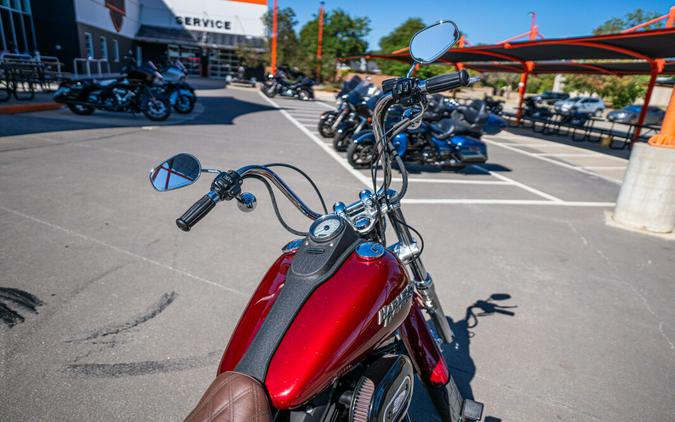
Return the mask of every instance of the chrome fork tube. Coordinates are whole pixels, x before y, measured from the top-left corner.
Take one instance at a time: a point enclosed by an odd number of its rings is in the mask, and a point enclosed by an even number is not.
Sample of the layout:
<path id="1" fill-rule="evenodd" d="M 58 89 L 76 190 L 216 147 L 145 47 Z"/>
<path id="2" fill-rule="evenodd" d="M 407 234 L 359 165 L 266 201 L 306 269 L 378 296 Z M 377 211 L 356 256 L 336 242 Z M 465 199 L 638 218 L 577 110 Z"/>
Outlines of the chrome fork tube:
<path id="1" fill-rule="evenodd" d="M 427 271 L 420 257 L 411 260 L 408 264 L 413 277 L 416 290 L 422 298 L 424 307 L 433 322 L 437 334 L 442 342 L 449 343 L 453 341 L 453 334 L 446 317 L 439 299 L 436 293 L 432 277 Z M 397 235 L 399 241 L 402 246 L 409 247 L 413 246 L 413 238 L 411 232 L 406 223 L 402 212 L 399 205 L 390 211 L 390 221 Z"/>

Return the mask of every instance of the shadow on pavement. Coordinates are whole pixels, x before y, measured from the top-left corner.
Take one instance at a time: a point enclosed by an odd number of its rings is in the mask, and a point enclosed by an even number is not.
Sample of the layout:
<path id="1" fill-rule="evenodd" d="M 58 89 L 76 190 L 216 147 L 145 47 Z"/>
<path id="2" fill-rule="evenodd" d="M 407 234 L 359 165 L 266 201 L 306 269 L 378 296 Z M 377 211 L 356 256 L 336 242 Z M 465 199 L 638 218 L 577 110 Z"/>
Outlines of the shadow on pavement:
<path id="1" fill-rule="evenodd" d="M 92 116 L 78 116 L 65 109 L 56 111 L 13 115 L 0 115 L 0 136 L 8 136 L 73 130 L 107 128 L 177 125 L 208 125 L 212 124 L 227 125 L 233 125 L 235 119 L 243 115 L 260 112 L 273 111 L 278 109 L 268 105 L 240 100 L 231 96 L 206 96 L 199 98 L 197 105 L 203 106 L 203 112 L 197 115 L 183 115 L 173 112 L 169 119 L 163 122 L 154 122 L 146 118 L 141 114 L 134 114 L 119 112 L 107 112 L 97 110 Z"/>
<path id="2" fill-rule="evenodd" d="M 503 166 L 499 164 L 489 163 L 482 164 L 478 166 L 471 165 L 467 165 L 459 170 L 455 170 L 438 165 L 430 164 L 420 164 L 413 162 L 405 162 L 406 168 L 410 174 L 435 173 L 453 173 L 465 175 L 484 175 L 488 174 L 488 171 L 499 172 L 512 172 L 510 168 Z"/>
<path id="3" fill-rule="evenodd" d="M 606 147 L 602 147 L 599 142 L 579 141 L 573 141 L 571 135 L 564 136 L 553 134 L 545 134 L 537 132 L 527 128 L 511 128 L 511 127 L 506 130 L 514 134 L 538 139 L 557 143 L 563 145 L 572 146 L 600 153 L 620 158 L 628 158 L 630 155 L 630 151 L 628 148 L 620 149 L 611 149 Z M 621 143 L 615 140 L 614 144 L 617 146 Z"/>
<path id="4" fill-rule="evenodd" d="M 452 375 L 463 397 L 470 399 L 474 399 L 471 382 L 476 373 L 476 367 L 470 353 L 470 347 L 471 339 L 476 335 L 475 330 L 479 322 L 478 318 L 498 314 L 509 316 L 514 316 L 515 312 L 511 310 L 518 306 L 512 305 L 502 305 L 496 302 L 510 299 L 511 295 L 502 293 L 495 293 L 485 300 L 478 300 L 466 309 L 464 319 L 455 321 L 448 316 L 448 321 L 454 334 L 454 341 L 443 348 L 443 353 Z M 495 422 L 502 420 L 493 416 L 488 416 L 483 420 Z M 490 409 L 488 403 L 485 410 Z M 480 401 L 480 397 L 476 398 Z"/>

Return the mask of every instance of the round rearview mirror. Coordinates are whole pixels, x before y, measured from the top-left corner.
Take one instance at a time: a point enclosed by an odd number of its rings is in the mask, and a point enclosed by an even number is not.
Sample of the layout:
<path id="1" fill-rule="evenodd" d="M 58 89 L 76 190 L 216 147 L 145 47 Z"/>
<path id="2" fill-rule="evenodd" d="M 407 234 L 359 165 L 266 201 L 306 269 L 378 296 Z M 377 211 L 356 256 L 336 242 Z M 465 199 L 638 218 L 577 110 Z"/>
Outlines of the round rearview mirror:
<path id="1" fill-rule="evenodd" d="M 197 181 L 201 173 L 201 165 L 198 159 L 191 154 L 181 153 L 170 158 L 149 172 L 149 178 L 152 185 L 156 190 L 161 192 L 178 189 L 192 184 Z"/>
<path id="2" fill-rule="evenodd" d="M 423 64 L 432 63 L 441 56 L 456 43 L 460 35 L 459 30 L 455 23 L 451 21 L 440 21 L 417 32 L 412 38 L 409 47 L 410 56 L 417 62 Z"/>

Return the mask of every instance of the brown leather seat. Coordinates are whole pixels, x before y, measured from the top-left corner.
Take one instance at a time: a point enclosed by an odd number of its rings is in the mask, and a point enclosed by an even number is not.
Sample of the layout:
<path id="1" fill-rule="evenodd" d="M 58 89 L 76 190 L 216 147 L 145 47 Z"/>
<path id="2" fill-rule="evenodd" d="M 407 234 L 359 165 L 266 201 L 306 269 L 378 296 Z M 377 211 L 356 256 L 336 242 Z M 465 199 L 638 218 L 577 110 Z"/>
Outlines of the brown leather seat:
<path id="1" fill-rule="evenodd" d="M 272 416 L 267 396 L 264 388 L 261 383 L 245 374 L 234 372 L 224 372 L 216 377 L 195 408 L 185 420 L 187 422 L 272 422 Z"/>

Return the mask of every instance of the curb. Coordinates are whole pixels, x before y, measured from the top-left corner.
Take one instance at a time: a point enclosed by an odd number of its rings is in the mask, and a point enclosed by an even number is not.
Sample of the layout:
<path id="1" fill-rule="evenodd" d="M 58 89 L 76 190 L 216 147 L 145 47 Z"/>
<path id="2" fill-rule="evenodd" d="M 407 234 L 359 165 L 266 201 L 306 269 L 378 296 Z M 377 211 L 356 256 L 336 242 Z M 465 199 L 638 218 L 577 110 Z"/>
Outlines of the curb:
<path id="1" fill-rule="evenodd" d="M 0 105 L 0 114 L 14 114 L 32 112 L 62 109 L 63 105 L 55 102 L 48 102 L 20 104 L 4 105 Z"/>

